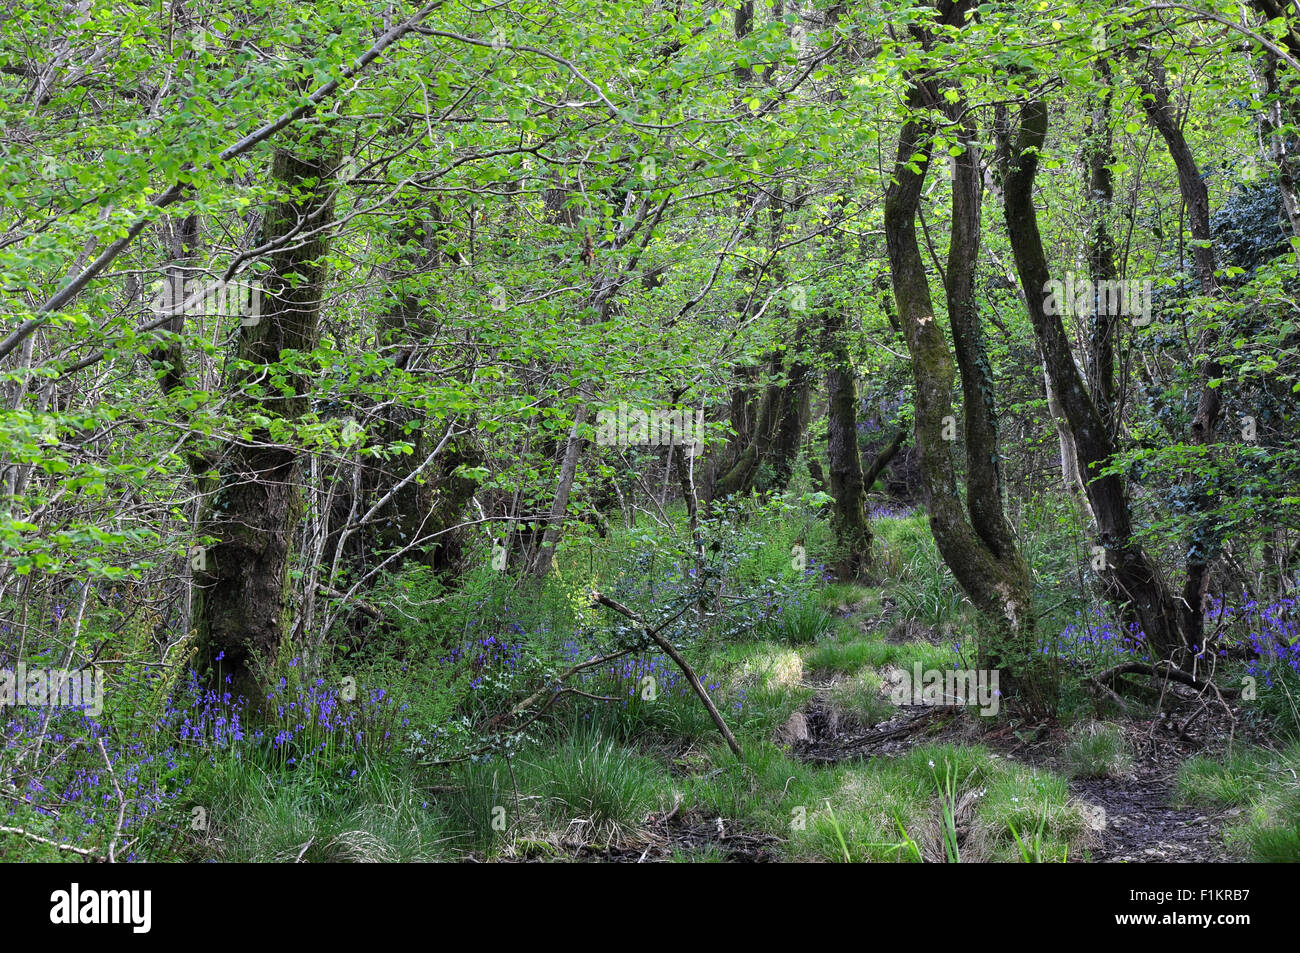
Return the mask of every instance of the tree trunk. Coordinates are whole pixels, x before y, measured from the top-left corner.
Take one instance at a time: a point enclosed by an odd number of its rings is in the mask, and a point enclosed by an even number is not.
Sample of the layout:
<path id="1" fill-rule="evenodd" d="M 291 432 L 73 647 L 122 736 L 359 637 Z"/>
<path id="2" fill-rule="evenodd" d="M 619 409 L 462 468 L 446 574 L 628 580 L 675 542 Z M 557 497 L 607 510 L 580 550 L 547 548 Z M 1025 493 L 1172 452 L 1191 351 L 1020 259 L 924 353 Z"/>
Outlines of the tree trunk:
<path id="1" fill-rule="evenodd" d="M 829 364 L 827 372 L 829 488 L 833 501 L 831 522 L 835 532 L 838 555 L 837 577 L 842 581 L 865 580 L 872 561 L 872 533 L 865 507 L 866 488 L 857 436 L 857 396 L 856 377 L 844 336 L 843 311 L 834 305 L 824 310 L 824 328 L 827 340 L 826 348 Z"/>
<path id="2" fill-rule="evenodd" d="M 1153 651 L 1162 659 L 1182 653 L 1182 638 L 1173 597 L 1151 560 L 1133 536 L 1128 497 L 1120 476 L 1100 474 L 1116 453 L 1111 435 L 1085 388 L 1059 313 L 1048 314 L 1044 295 L 1049 287 L 1049 272 L 1038 229 L 1032 193 L 1038 158 L 1046 136 L 1048 112 L 1043 100 L 1034 99 L 1023 107 L 1019 136 L 1012 154 L 1004 192 L 1006 223 L 1026 303 L 1045 364 L 1051 391 L 1055 393 L 1072 435 L 1106 559 L 1107 595 L 1145 635 Z"/>
<path id="3" fill-rule="evenodd" d="M 1088 258 L 1091 278 L 1095 282 L 1115 282 L 1119 277 L 1114 252 L 1114 243 L 1106 223 L 1114 201 L 1113 177 L 1110 167 L 1114 161 L 1112 136 L 1109 118 L 1113 96 L 1110 63 L 1103 58 L 1098 61 L 1098 70 L 1106 91 L 1091 112 L 1088 138 L 1085 143 L 1087 171 Z M 1089 317 L 1088 381 L 1096 408 L 1113 439 L 1118 435 L 1119 420 L 1115 389 L 1115 342 L 1120 316 L 1111 312 L 1116 309 L 1101 306 L 1101 295 L 1096 293 Z"/>
<path id="4" fill-rule="evenodd" d="M 1018 560 L 1013 531 L 1005 517 L 996 415 L 995 390 L 974 290 L 975 272 L 979 257 L 983 179 L 979 170 L 978 135 L 969 113 L 954 108 L 949 111 L 958 128 L 965 151 L 957 158 L 953 183 L 953 212 L 945 291 L 957 365 L 960 371 L 967 461 L 967 498 L 972 526 L 994 558 Z"/>
<path id="5" fill-rule="evenodd" d="M 298 452 L 263 427 L 254 427 L 252 440 L 230 441 L 225 447 L 213 476 L 206 480 L 207 497 L 199 532 L 218 541 L 196 557 L 194 580 L 197 587 L 195 615 L 202 658 L 214 673 L 228 674 L 236 691 L 256 694 L 255 666 L 275 659 L 287 626 L 289 577 L 287 571 L 293 534 L 301 513 Z M 275 399 L 264 399 L 254 394 L 286 350 L 308 352 L 314 347 L 326 273 L 327 229 L 333 219 L 333 178 L 336 162 L 318 146 L 303 155 L 279 149 L 273 159 L 273 176 L 285 195 L 268 209 L 262 241 L 271 242 L 301 231 L 315 233 L 305 240 L 291 238 L 273 252 L 261 287 L 259 320 L 239 329 L 238 358 L 252 366 L 233 379 L 234 402 L 249 412 L 293 424 L 304 410 L 307 383 L 297 373 L 286 374 L 291 396 L 283 397 L 279 388 L 269 388 Z"/>
<path id="6" fill-rule="evenodd" d="M 1146 75 L 1139 70 L 1137 81 L 1142 92 L 1141 103 L 1150 121 L 1162 136 L 1177 171 L 1180 191 L 1187 210 L 1193 242 L 1193 259 L 1201 294 L 1212 297 L 1217 289 L 1207 187 L 1172 108 L 1162 66 L 1156 64 Z M 1184 641 L 1189 646 L 1201 646 L 1211 567 L 1221 548 L 1223 533 L 1209 516 L 1211 497 L 1205 479 L 1194 484 L 1191 503 L 1193 526 L 1188 546 L 1182 602 Z M 1223 387 L 1217 386 L 1225 371 L 1214 355 L 1219 342 L 1216 325 L 1207 336 L 1205 347 L 1210 356 L 1204 366 L 1202 386 L 1191 427 L 1190 439 L 1194 445 L 1209 447 L 1214 443 L 1222 412 Z"/>
<path id="7" fill-rule="evenodd" d="M 1095 515 L 1092 510 L 1087 491 L 1079 465 L 1078 452 L 1074 437 L 1056 394 L 1048 373 L 1044 369 L 1044 384 L 1049 413 L 1057 431 L 1063 484 L 1084 513 L 1090 527 L 1095 527 Z"/>
<path id="8" fill-rule="evenodd" d="M 585 441 L 580 434 L 588 412 L 585 401 L 576 407 L 572 426 L 566 444 L 557 485 L 557 489 L 531 573 L 535 578 L 542 579 L 549 573 L 553 562 L 554 552 L 561 536 L 571 493 Z"/>
<path id="9" fill-rule="evenodd" d="M 1263 136 L 1268 142 L 1269 156 L 1278 168 L 1278 184 L 1293 237 L 1300 237 L 1300 200 L 1297 196 L 1297 187 L 1294 176 L 1294 162 L 1288 149 L 1286 137 L 1281 130 L 1287 121 L 1286 117 L 1291 111 L 1284 108 L 1283 101 L 1284 93 L 1278 79 L 1278 59 L 1273 53 L 1266 51 L 1262 53 L 1263 65 L 1257 80 L 1261 95 L 1267 102 L 1261 122 Z"/>
<path id="10" fill-rule="evenodd" d="M 909 117 L 900 134 L 893 178 L 886 195 L 884 216 L 887 249 L 899 321 L 912 362 L 915 390 L 915 434 L 932 534 L 948 566 L 980 614 L 982 663 L 991 668 L 1007 668 L 1021 693 L 1034 709 L 1049 710 L 1054 707 L 1055 685 L 1046 672 L 1036 642 L 1028 569 L 1013 544 L 994 550 L 983 534 L 999 542 L 998 517 L 982 504 L 980 512 L 981 534 L 967 519 L 958 490 L 951 443 L 944 436 L 952 417 L 951 391 L 957 371 L 943 331 L 936 319 L 916 232 L 916 217 L 925 173 L 930 161 L 930 121 Z M 969 309 L 968 281 L 974 267 L 970 247 L 956 238 L 956 230 L 967 236 L 978 229 L 977 183 L 979 169 L 976 151 L 970 147 L 958 158 L 954 186 L 954 239 L 950 249 L 949 271 L 958 274 L 948 282 L 949 309 Z M 930 83 L 914 80 L 907 101 L 914 116 L 927 107 L 937 107 L 942 98 Z M 963 22 L 967 4 L 958 2 L 944 19 L 955 26 Z M 967 413 L 985 414 L 982 400 Z M 968 322 L 973 316 L 964 312 L 957 321 Z M 982 467 L 983 479 L 989 479 L 989 467 Z"/>

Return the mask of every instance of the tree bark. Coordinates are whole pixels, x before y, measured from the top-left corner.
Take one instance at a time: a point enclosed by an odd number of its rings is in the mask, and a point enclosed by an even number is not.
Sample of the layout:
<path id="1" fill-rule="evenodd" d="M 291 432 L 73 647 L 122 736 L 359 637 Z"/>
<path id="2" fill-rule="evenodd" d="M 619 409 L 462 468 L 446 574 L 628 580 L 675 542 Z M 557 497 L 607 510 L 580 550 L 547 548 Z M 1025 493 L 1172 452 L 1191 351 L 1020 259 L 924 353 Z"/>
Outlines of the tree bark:
<path id="1" fill-rule="evenodd" d="M 202 661 L 213 671 L 229 675 L 236 690 L 256 695 L 255 666 L 273 661 L 280 648 L 288 613 L 288 566 L 293 533 L 301 514 L 298 452 L 286 441 L 273 438 L 267 426 L 254 427 L 252 439 L 227 442 L 214 474 L 204 481 L 207 495 L 199 532 L 218 541 L 202 553 L 194 570 L 196 619 Z M 333 178 L 336 162 L 317 142 L 301 153 L 277 150 L 271 171 L 284 196 L 268 209 L 263 235 L 265 242 L 300 232 L 312 232 L 311 237 L 285 243 L 272 253 L 261 289 L 259 321 L 239 329 L 238 358 L 251 365 L 232 381 L 233 399 L 247 411 L 291 424 L 304 412 L 307 383 L 298 373 L 286 372 L 289 396 L 266 382 L 284 351 L 309 352 L 316 344 L 319 313 L 326 275 L 327 228 L 333 217 Z M 259 388 L 274 396 L 267 398 L 254 392 Z"/>
<path id="2" fill-rule="evenodd" d="M 1193 241 L 1193 259 L 1201 294 L 1213 297 L 1217 288 L 1207 187 L 1172 108 L 1163 68 L 1155 63 L 1148 72 L 1137 70 L 1137 81 L 1142 93 L 1141 103 L 1150 121 L 1163 138 L 1177 171 L 1180 191 L 1186 208 Z M 1194 484 L 1191 504 L 1193 525 L 1188 545 L 1181 607 L 1185 642 L 1189 647 L 1202 645 L 1203 619 L 1210 581 L 1210 569 L 1221 547 L 1222 532 L 1208 515 L 1211 504 L 1209 489 L 1203 479 Z M 1195 446 L 1209 447 L 1214 443 L 1222 412 L 1223 387 L 1217 386 L 1225 371 L 1215 355 L 1218 343 L 1218 328 L 1214 325 L 1207 334 L 1205 346 L 1209 356 L 1204 366 L 1202 387 L 1191 426 L 1190 439 Z"/>
<path id="3" fill-rule="evenodd" d="M 893 178 L 886 195 L 884 217 L 887 249 L 900 326 L 911 358 L 915 388 L 915 435 L 932 534 L 948 566 L 980 614 L 982 663 L 991 668 L 1008 668 L 1017 687 L 1033 709 L 1052 710 L 1055 700 L 1055 682 L 1043 671 L 1044 661 L 1037 649 L 1028 571 L 1014 544 L 1001 546 L 997 516 L 981 505 L 979 533 L 967 518 L 959 495 L 951 443 L 943 437 L 952 417 L 951 391 L 957 371 L 943 331 L 936 318 L 915 228 L 921 190 L 930 159 L 931 121 L 915 118 L 924 108 L 937 106 L 941 98 L 931 82 L 914 80 L 907 96 L 911 114 L 900 134 Z M 958 157 L 953 204 L 955 238 L 950 246 L 949 272 L 956 272 L 947 287 L 949 309 L 958 313 L 957 322 L 971 321 L 968 281 L 974 267 L 969 245 L 955 237 L 958 231 L 966 237 L 978 230 L 978 206 L 974 203 L 980 166 L 973 147 Z M 963 23 L 967 3 L 959 2 L 949 6 L 943 19 L 955 26 Z M 978 406 L 968 407 L 968 413 L 987 413 L 981 396 Z M 982 467 L 983 479 L 990 479 L 990 467 Z M 997 550 L 984 537 L 985 533 L 1000 546 Z M 963 344 L 973 346 L 968 334 Z"/>
<path id="4" fill-rule="evenodd" d="M 1034 98 L 1022 108 L 1019 135 L 1011 156 L 1004 196 L 1006 223 L 1026 303 L 1044 361 L 1051 391 L 1055 393 L 1072 435 L 1106 559 L 1107 595 L 1141 631 L 1160 658 L 1182 653 L 1183 642 L 1173 597 L 1151 560 L 1133 536 L 1129 502 L 1120 476 L 1102 473 L 1117 452 L 1109 431 L 1084 386 L 1059 313 L 1048 314 L 1044 295 L 1049 286 L 1049 272 L 1038 228 L 1032 194 L 1039 152 L 1045 141 L 1049 115 L 1045 101 Z"/>
<path id="5" fill-rule="evenodd" d="M 856 378 L 844 334 L 843 310 L 833 304 L 824 310 L 824 328 L 829 366 L 827 370 L 829 490 L 833 500 L 831 521 L 839 554 L 837 576 L 842 581 L 864 580 L 871 566 L 873 537 L 865 506 L 866 489 L 857 434 L 857 395 Z"/>
<path id="6" fill-rule="evenodd" d="M 1114 201 L 1113 177 L 1110 168 L 1114 161 L 1112 133 L 1109 118 L 1113 97 L 1110 63 L 1103 58 L 1098 61 L 1098 72 L 1105 91 L 1091 112 L 1088 135 L 1085 144 L 1087 172 L 1088 259 L 1091 277 L 1094 282 L 1114 282 L 1119 278 L 1114 251 L 1114 243 L 1106 222 Z M 1100 307 L 1100 295 L 1095 295 L 1089 321 L 1088 380 L 1095 405 L 1113 439 L 1117 438 L 1119 425 L 1115 388 L 1115 342 L 1120 316 L 1109 312 L 1115 309 Z"/>
<path id="7" fill-rule="evenodd" d="M 983 181 L 980 172 L 976 130 L 970 115 L 952 107 L 949 111 L 966 150 L 957 158 L 953 180 L 952 223 L 945 286 L 947 306 L 961 382 L 967 462 L 967 498 L 972 526 L 992 555 L 999 559 L 1017 559 L 1013 532 L 1005 516 L 996 414 L 995 388 L 984 340 L 982 323 L 975 300 L 974 279 L 979 256 Z"/>
<path id="8" fill-rule="evenodd" d="M 575 408 L 573 423 L 566 444 L 557 484 L 557 489 L 538 550 L 532 573 L 535 578 L 542 579 L 549 573 L 553 562 L 555 549 L 560 539 L 571 493 L 585 441 L 580 432 L 586 421 L 587 405 L 585 400 Z"/>

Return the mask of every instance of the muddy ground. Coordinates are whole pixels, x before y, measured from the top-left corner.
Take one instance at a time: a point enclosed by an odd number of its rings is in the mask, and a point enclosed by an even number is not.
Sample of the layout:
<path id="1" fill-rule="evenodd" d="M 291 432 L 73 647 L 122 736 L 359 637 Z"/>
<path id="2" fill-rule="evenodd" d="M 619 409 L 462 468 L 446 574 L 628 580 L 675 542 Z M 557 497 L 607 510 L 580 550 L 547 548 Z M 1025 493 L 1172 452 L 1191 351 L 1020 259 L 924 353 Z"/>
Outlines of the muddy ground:
<path id="1" fill-rule="evenodd" d="M 1223 844 L 1223 829 L 1240 810 L 1211 811 L 1174 806 L 1175 780 L 1179 764 L 1195 755 L 1221 753 L 1233 739 L 1243 743 L 1241 722 L 1231 704 L 1205 704 L 1197 693 L 1177 685 L 1163 696 L 1165 713 L 1153 720 L 1109 718 L 1122 726 L 1134 758 L 1131 771 L 1124 777 L 1075 778 L 1069 784 L 1074 797 L 1091 809 L 1086 812 L 1096 837 L 1083 862 L 1226 862 L 1234 859 Z M 920 743 L 943 742 L 978 744 L 1028 765 L 1070 774 L 1064 759 L 1065 733 L 1056 722 L 1016 725 L 1012 722 L 986 732 L 979 718 L 952 708 L 903 706 L 887 721 L 863 728 L 838 716 L 821 691 L 786 731 L 798 755 L 808 761 L 827 763 L 895 756 Z"/>
<path id="2" fill-rule="evenodd" d="M 1094 831 L 1088 851 L 1070 861 L 1095 863 L 1228 862 L 1235 859 L 1224 846 L 1223 831 L 1241 809 L 1212 811 L 1174 806 L 1177 766 L 1196 754 L 1221 754 L 1231 742 L 1247 743 L 1241 720 L 1230 703 L 1207 705 L 1193 690 L 1166 686 L 1160 703 L 1164 713 L 1154 718 L 1106 717 L 1123 728 L 1134 761 L 1125 776 L 1076 778 L 1069 785 Z M 830 681 L 813 682 L 815 697 L 778 732 L 778 739 L 804 761 L 827 764 L 896 757 L 915 745 L 933 742 L 980 745 L 1003 757 L 1067 775 L 1065 730 L 1056 722 L 1015 718 L 1000 719 L 995 727 L 969 710 L 919 705 L 899 705 L 884 722 L 866 725 L 834 707 L 829 694 Z M 745 863 L 777 862 L 783 859 L 779 837 L 738 829 L 727 819 L 680 807 L 649 817 L 643 826 L 606 845 L 584 843 L 580 835 L 545 853 L 530 850 L 518 859 L 640 863 L 686 858 Z"/>

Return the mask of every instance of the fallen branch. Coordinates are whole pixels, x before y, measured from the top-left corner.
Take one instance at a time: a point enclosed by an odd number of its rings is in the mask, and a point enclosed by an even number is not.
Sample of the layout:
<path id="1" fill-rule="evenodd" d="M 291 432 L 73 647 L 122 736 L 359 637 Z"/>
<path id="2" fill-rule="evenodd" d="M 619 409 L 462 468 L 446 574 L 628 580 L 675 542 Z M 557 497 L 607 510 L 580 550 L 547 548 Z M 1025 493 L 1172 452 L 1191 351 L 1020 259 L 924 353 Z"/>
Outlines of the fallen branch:
<path id="1" fill-rule="evenodd" d="M 574 675 L 586 669 L 600 665 L 610 661 L 616 660 L 630 654 L 634 650 L 626 649 L 618 652 L 591 659 L 573 666 L 555 678 L 556 689 L 541 689 L 517 704 L 506 713 L 494 719 L 494 723 L 500 723 L 508 720 L 526 710 L 547 694 L 553 693 L 556 698 L 563 692 L 562 683 Z"/>
<path id="2" fill-rule="evenodd" d="M 1124 712 L 1130 711 L 1130 706 L 1128 702 L 1116 692 L 1108 686 L 1095 679 L 1088 679 L 1087 686 L 1095 691 L 1100 693 L 1108 698 Z"/>
<path id="3" fill-rule="evenodd" d="M 59 842 L 28 831 L 22 828 L 0 826 L 0 833 L 8 833 L 23 836 L 33 841 L 51 846 L 57 849 L 76 853 L 99 861 L 100 857 L 90 850 Z"/>
<path id="4" fill-rule="evenodd" d="M 598 592 L 593 592 L 591 598 L 593 604 L 601 605 L 613 610 L 641 627 L 645 634 L 663 650 L 686 675 L 691 686 L 706 708 L 715 725 L 723 736 L 732 752 L 738 757 L 743 757 L 741 748 L 716 707 L 701 683 L 695 671 L 669 640 L 662 636 L 659 629 L 653 628 L 640 616 L 630 609 Z"/>
<path id="5" fill-rule="evenodd" d="M 1116 694 L 1103 683 L 1125 674 L 1145 674 L 1177 682 L 1202 691 L 1208 689 L 1212 690 L 1221 697 L 1235 697 L 1238 692 L 1234 689 L 1220 689 L 1211 682 L 1204 682 L 1192 675 L 1165 662 L 1154 665 L 1138 662 L 1125 662 L 1092 677 L 1089 681 L 1110 694 Z"/>
<path id="6" fill-rule="evenodd" d="M 845 744 L 837 746 L 824 745 L 803 752 L 802 756 L 805 761 L 836 763 L 854 757 L 862 757 L 861 750 L 875 747 L 886 741 L 910 734 L 924 727 L 937 715 L 946 712 L 944 708 L 937 706 L 927 708 L 916 716 L 895 727 L 854 739 Z"/>

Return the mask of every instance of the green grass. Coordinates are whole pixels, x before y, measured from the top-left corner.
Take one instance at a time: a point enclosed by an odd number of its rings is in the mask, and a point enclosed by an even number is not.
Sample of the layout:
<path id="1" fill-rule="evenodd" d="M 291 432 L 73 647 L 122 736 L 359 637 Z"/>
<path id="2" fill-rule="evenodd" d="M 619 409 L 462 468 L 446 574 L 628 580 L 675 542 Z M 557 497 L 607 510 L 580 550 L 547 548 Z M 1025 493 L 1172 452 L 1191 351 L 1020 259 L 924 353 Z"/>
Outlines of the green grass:
<path id="1" fill-rule="evenodd" d="M 439 806 L 445 813 L 447 828 L 459 848 L 469 850 L 498 851 L 507 844 L 521 820 L 519 807 L 515 800 L 509 765 L 499 759 L 494 761 L 462 764 L 451 773 L 448 786 L 451 790 L 439 798 Z"/>
<path id="2" fill-rule="evenodd" d="M 1079 855 L 1086 845 L 1086 826 L 1063 777 L 1008 762 L 976 746 L 923 745 L 897 757 L 837 765 L 815 765 L 798 761 L 767 739 L 749 738 L 742 758 L 713 741 L 680 758 L 621 746 L 584 725 L 514 760 L 517 800 L 505 762 L 461 766 L 454 775 L 461 782 L 438 796 L 438 808 L 428 813 L 431 833 L 454 838 L 454 848 L 493 856 L 525 853 L 567 857 L 566 842 L 605 843 L 637 827 L 649 813 L 679 802 L 682 810 L 721 820 L 725 830 L 776 835 L 783 855 L 794 860 L 855 861 L 1057 861 Z M 675 854 L 675 862 L 720 861 L 722 851 L 708 847 Z M 448 849 L 435 837 L 405 846 L 407 853 Z M 280 857 L 311 832 L 295 829 L 275 850 Z M 506 820 L 504 831 L 492 828 L 493 809 Z M 345 851 L 350 844 L 335 837 L 330 850 Z"/>
<path id="3" fill-rule="evenodd" d="M 415 778 L 381 763 L 362 768 L 345 793 L 330 793 L 310 784 L 286 783 L 262 772 L 256 766 L 230 759 L 216 763 L 190 792 L 185 812 L 190 802 L 204 806 L 206 830 L 190 831 L 183 852 L 189 859 L 228 862 L 415 862 L 447 859 L 455 834 L 448 817 L 433 806 Z"/>
<path id="4" fill-rule="evenodd" d="M 1119 725 L 1093 721 L 1074 726 L 1069 732 L 1065 753 L 1074 777 L 1122 777 L 1132 769 L 1132 756 Z"/>
<path id="5" fill-rule="evenodd" d="M 1226 843 L 1236 851 L 1257 862 L 1300 862 L 1300 745 L 1294 744 L 1282 750 L 1255 749 L 1235 753 L 1221 761 L 1200 757 L 1190 759 L 1180 767 L 1175 793 L 1180 803 L 1203 806 L 1247 807 L 1245 814 L 1225 835 Z"/>
<path id="6" fill-rule="evenodd" d="M 630 696 L 623 702 L 584 704 L 571 707 L 569 718 L 584 718 L 604 736 L 622 743 L 658 744 L 668 747 L 684 747 L 696 744 L 717 733 L 717 728 L 693 691 L 687 690 L 660 693 L 651 701 L 638 693 Z M 713 669 L 700 666 L 701 679 L 714 679 Z M 724 697 L 715 697 L 715 703 L 722 707 L 728 707 Z"/>
<path id="7" fill-rule="evenodd" d="M 915 663 L 921 663 L 923 670 L 936 669 L 944 670 L 951 667 L 956 657 L 950 645 L 919 641 L 895 643 L 883 641 L 878 634 L 850 630 L 842 633 L 836 638 L 822 640 L 805 652 L 804 662 L 810 672 L 856 674 L 866 667 L 879 670 L 891 665 L 910 670 Z"/>
<path id="8" fill-rule="evenodd" d="M 1218 805 L 1239 806 L 1248 804 L 1263 789 L 1268 773 L 1268 760 L 1261 760 L 1258 754 L 1239 751 L 1221 761 L 1201 756 L 1195 757 L 1183 763 L 1178 773 L 1175 793 L 1179 802 L 1188 805 Z"/>
<path id="9" fill-rule="evenodd" d="M 602 736 L 599 731 L 588 727 L 578 727 L 561 738 L 553 747 L 532 755 L 520 765 L 521 783 L 542 796 L 539 808 L 549 828 L 571 831 L 578 827 L 587 840 L 604 840 L 637 826 L 656 805 L 659 791 L 658 766 L 651 760 Z"/>
<path id="10" fill-rule="evenodd" d="M 761 638 L 796 646 L 812 644 L 835 626 L 835 619 L 813 599 L 786 604 L 772 617 L 760 625 L 758 633 Z"/>
<path id="11" fill-rule="evenodd" d="M 1067 782 L 1058 776 L 1008 763 L 977 747 L 924 744 L 897 758 L 879 758 L 856 769 L 841 767 L 834 772 L 836 785 L 809 814 L 807 828 L 791 837 L 794 854 L 830 861 L 878 862 L 1022 860 L 1011 826 L 1018 822 L 1030 830 L 1043 817 L 1039 859 L 1062 860 L 1084 848 L 1086 825 L 1077 806 L 1069 801 Z"/>
<path id="12" fill-rule="evenodd" d="M 816 672 L 833 672 L 853 674 L 868 666 L 875 668 L 885 664 L 890 658 L 892 646 L 886 646 L 883 642 L 866 640 L 856 641 L 825 640 L 810 649 L 805 656 L 805 662 L 809 670 Z"/>
<path id="13" fill-rule="evenodd" d="M 841 718 L 859 726 L 867 727 L 887 720 L 895 711 L 895 707 L 890 700 L 881 694 L 882 684 L 880 676 L 874 672 L 866 671 L 834 683 L 827 692 L 828 699 L 833 707 L 840 713 Z"/>
<path id="14" fill-rule="evenodd" d="M 711 672 L 715 672 L 725 687 L 719 706 L 728 723 L 740 738 L 767 738 L 795 712 L 810 700 L 814 692 L 805 682 L 805 667 L 799 651 L 786 646 L 766 642 L 733 645 L 712 654 L 707 663 Z M 710 738 L 717 738 L 716 731 L 710 722 Z"/>
<path id="15" fill-rule="evenodd" d="M 725 818 L 728 823 L 743 829 L 788 837 L 797 820 L 810 814 L 818 799 L 831 791 L 836 772 L 804 763 L 790 757 L 771 741 L 755 739 L 745 745 L 743 758 L 738 758 L 723 746 L 712 747 L 679 786 L 683 802 L 703 812 Z"/>
<path id="16" fill-rule="evenodd" d="M 919 511 L 908 517 L 877 520 L 872 526 L 876 536 L 876 556 L 881 568 L 887 572 L 895 570 L 897 566 L 897 557 L 915 552 L 923 548 L 935 546 L 928 524 L 928 519 L 924 512 Z"/>
<path id="17" fill-rule="evenodd" d="M 991 778 L 981 801 L 975 837 L 988 846 L 989 859 L 997 861 L 1064 861 L 1079 853 L 1086 841 L 1087 825 L 1078 805 L 1070 799 L 1068 782 L 1063 776 L 1004 761 L 999 771 Z"/>
<path id="18" fill-rule="evenodd" d="M 877 524 L 878 564 L 884 576 L 883 589 L 897 604 L 900 617 L 932 628 L 941 633 L 950 628 L 963 628 L 970 618 L 969 607 L 961 590 L 943 560 L 931 535 L 926 517 L 921 513 L 907 518 L 883 520 Z"/>
<path id="19" fill-rule="evenodd" d="M 1228 841 L 1230 845 L 1239 844 L 1253 861 L 1268 863 L 1300 863 L 1300 788 L 1293 786 L 1271 791 L 1253 805 L 1249 821 L 1240 828 L 1229 832 Z"/>
<path id="20" fill-rule="evenodd" d="M 880 590 L 853 583 L 832 582 L 828 584 L 817 593 L 817 600 L 824 609 L 839 614 L 850 612 L 864 616 L 870 616 L 878 610 L 880 599 Z"/>
<path id="21" fill-rule="evenodd" d="M 666 771 L 653 760 L 602 735 L 597 727 L 582 723 L 506 761 L 500 757 L 485 762 L 462 764 L 452 771 L 437 802 L 457 849 L 494 855 L 553 850 L 563 837 L 601 845 L 642 823 L 647 813 L 657 805 Z"/>

